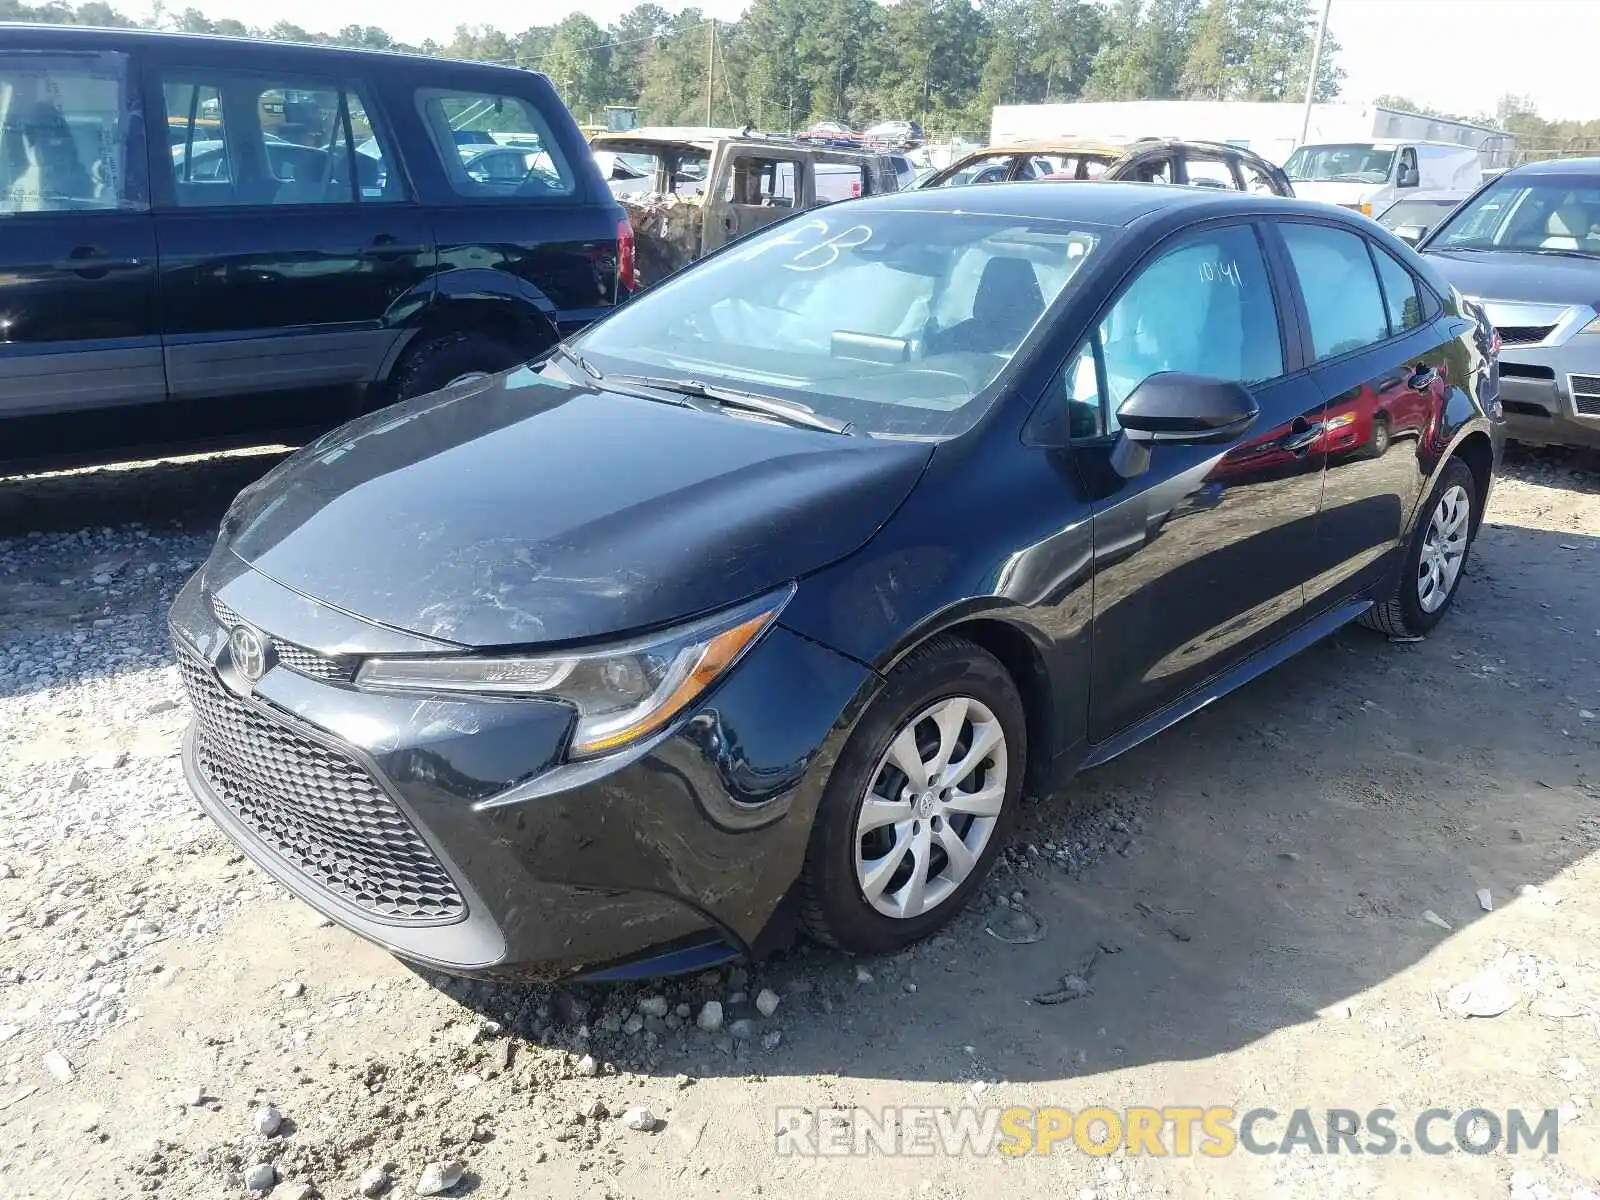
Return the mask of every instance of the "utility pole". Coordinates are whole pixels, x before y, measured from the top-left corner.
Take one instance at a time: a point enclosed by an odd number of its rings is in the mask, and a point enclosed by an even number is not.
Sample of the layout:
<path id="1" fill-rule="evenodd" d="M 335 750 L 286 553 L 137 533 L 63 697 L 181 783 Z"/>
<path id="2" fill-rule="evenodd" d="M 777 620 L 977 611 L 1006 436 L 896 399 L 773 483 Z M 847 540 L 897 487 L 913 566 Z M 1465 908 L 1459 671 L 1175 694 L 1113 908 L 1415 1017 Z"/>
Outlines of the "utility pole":
<path id="1" fill-rule="evenodd" d="M 1313 52 L 1306 88 L 1302 128 L 1299 144 L 1303 145 L 1307 141 L 1313 101 L 1315 97 L 1321 55 L 1331 7 L 1332 0 L 1323 0 L 1321 15 L 1314 43 Z"/>
<path id="2" fill-rule="evenodd" d="M 708 50 L 708 63 L 706 125 L 709 127 L 713 125 L 714 82 L 714 72 L 716 41 L 716 18 L 710 21 L 710 32 Z"/>

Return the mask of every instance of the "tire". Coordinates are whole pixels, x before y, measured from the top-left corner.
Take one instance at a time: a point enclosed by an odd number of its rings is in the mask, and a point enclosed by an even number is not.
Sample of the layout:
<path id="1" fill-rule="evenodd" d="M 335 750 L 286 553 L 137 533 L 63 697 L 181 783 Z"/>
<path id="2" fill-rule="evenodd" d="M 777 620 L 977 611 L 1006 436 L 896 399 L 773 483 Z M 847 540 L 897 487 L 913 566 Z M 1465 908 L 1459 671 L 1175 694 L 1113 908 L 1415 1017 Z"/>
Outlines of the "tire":
<path id="1" fill-rule="evenodd" d="M 1449 610 L 1461 582 L 1479 522 L 1477 486 L 1472 472 L 1460 458 L 1450 458 L 1422 508 L 1392 593 L 1362 616 L 1361 623 L 1392 636 L 1422 636 L 1432 630 Z M 1441 588 L 1437 574 L 1431 580 L 1423 576 L 1425 554 L 1436 537 L 1436 522 L 1439 528 L 1461 529 L 1457 554 L 1431 560 L 1441 564 L 1453 556 L 1456 562 L 1454 573 Z"/>
<path id="2" fill-rule="evenodd" d="M 819 941 L 852 953 L 891 953 L 924 938 L 954 918 L 980 886 L 1017 816 L 1026 762 L 1026 719 L 1021 699 L 1012 678 L 996 658 L 964 639 L 942 635 L 914 651 L 888 675 L 885 687 L 858 723 L 834 766 L 815 819 L 802 878 L 802 918 L 807 931 Z M 932 787 L 907 800 L 909 773 L 896 765 L 915 753 L 918 766 L 940 761 L 941 737 L 949 747 L 942 761 L 971 762 L 954 789 Z M 879 827 L 863 832 L 860 827 L 870 787 L 894 796 L 879 809 Z M 865 887 L 872 863 L 878 863 L 876 904 Z M 922 908 L 907 873 L 922 869 Z M 988 741 L 987 754 L 971 758 L 974 740 Z M 943 734 L 937 718 L 944 717 L 953 734 Z M 951 856 L 957 842 L 966 853 Z"/>
<path id="3" fill-rule="evenodd" d="M 1373 418 L 1372 433 L 1369 443 L 1368 450 L 1369 457 L 1374 458 L 1382 457 L 1389 448 L 1391 440 L 1391 430 L 1388 417 L 1383 414 L 1378 414 Z"/>
<path id="4" fill-rule="evenodd" d="M 410 351 L 391 377 L 391 400 L 404 400 L 436 391 L 465 376 L 477 374 L 487 375 L 511 368 L 528 357 L 514 348 L 483 334 L 457 331 L 427 339 Z"/>

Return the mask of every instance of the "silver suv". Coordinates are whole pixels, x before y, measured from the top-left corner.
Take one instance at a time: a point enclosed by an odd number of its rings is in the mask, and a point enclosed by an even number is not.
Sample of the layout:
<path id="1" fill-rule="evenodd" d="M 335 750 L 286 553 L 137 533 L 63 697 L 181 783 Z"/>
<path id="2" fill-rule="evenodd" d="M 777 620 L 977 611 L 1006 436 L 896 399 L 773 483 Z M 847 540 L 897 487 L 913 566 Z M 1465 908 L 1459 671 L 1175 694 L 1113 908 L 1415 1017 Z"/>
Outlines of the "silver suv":
<path id="1" fill-rule="evenodd" d="M 1511 437 L 1531 443 L 1600 447 L 1600 157 L 1544 161 L 1518 167 L 1488 182 L 1420 244 L 1425 256 L 1464 294 L 1484 307 L 1500 338 L 1501 397 Z"/>

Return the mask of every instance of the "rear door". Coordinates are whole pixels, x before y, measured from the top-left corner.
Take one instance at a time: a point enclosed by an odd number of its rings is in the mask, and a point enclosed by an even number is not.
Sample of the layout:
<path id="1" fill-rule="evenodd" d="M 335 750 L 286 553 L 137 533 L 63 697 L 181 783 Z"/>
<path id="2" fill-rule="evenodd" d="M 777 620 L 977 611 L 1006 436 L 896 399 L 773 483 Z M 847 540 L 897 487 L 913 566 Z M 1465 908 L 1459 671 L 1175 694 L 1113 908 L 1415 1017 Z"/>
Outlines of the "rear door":
<path id="1" fill-rule="evenodd" d="M 1090 739 L 1098 743 L 1135 724 L 1292 629 L 1301 619 L 1305 581 L 1310 577 L 1323 462 L 1314 445 L 1325 402 L 1299 360 L 1293 308 L 1277 299 L 1288 289 L 1284 269 L 1251 222 L 1225 222 L 1169 238 L 1136 272 L 1066 372 L 1075 460 L 1092 500 L 1095 563 Z M 1159 372 L 1183 372 L 1246 383 L 1261 412 L 1252 426 L 1227 444 L 1153 446 L 1147 470 L 1127 479 L 1111 467 L 1117 435 L 1116 409 L 1141 382 Z"/>
<path id="2" fill-rule="evenodd" d="M 1292 265 L 1306 319 L 1307 355 L 1313 362 L 1313 374 L 1328 404 L 1320 446 L 1328 461 L 1316 552 L 1320 567 L 1308 590 L 1308 603 L 1320 609 L 1352 597 L 1389 576 L 1401 548 L 1400 541 L 1437 456 L 1432 443 L 1452 380 L 1464 381 L 1468 366 L 1456 341 L 1466 322 L 1446 315 L 1438 297 L 1380 244 L 1346 227 L 1298 220 L 1274 222 Z"/>
<path id="3" fill-rule="evenodd" d="M 308 70 L 239 70 L 221 61 L 195 61 L 188 50 L 183 59 L 152 62 L 145 95 L 173 133 L 173 146 L 153 156 L 167 376 L 172 396 L 191 405 L 200 426 L 213 433 L 324 426 L 359 411 L 401 335 L 393 313 L 432 276 L 435 257 L 428 222 L 415 204 L 366 81 Z"/>
<path id="4" fill-rule="evenodd" d="M 709 193 L 716 201 L 714 217 L 706 221 L 703 237 L 706 252 L 779 220 L 799 208 L 808 207 L 817 199 L 815 181 L 811 178 L 812 158 L 804 152 L 772 148 L 737 145 L 727 146 L 715 165 L 716 174 L 710 182 Z M 849 178 L 841 180 L 848 191 Z"/>
<path id="5" fill-rule="evenodd" d="M 0 418 L 9 422 L 0 436 L 0 454 L 9 457 L 61 449 L 58 444 L 21 445 L 32 430 L 8 419 L 162 400 L 165 395 L 156 289 L 157 245 L 148 206 L 143 119 L 135 71 L 128 54 L 0 50 Z"/>
<path id="6" fill-rule="evenodd" d="M 493 291 L 515 295 L 542 312 L 563 332 L 575 330 L 604 314 L 617 301 L 617 234 L 622 215 L 594 168 L 590 150 L 546 79 L 532 72 L 488 72 L 442 67 L 393 73 L 383 82 L 385 103 L 401 133 L 402 146 L 438 246 L 441 290 L 452 289 L 466 299 L 478 294 L 483 271 L 494 271 Z M 468 168 L 474 139 L 482 136 L 529 151 L 529 170 L 518 179 L 477 178 Z"/>

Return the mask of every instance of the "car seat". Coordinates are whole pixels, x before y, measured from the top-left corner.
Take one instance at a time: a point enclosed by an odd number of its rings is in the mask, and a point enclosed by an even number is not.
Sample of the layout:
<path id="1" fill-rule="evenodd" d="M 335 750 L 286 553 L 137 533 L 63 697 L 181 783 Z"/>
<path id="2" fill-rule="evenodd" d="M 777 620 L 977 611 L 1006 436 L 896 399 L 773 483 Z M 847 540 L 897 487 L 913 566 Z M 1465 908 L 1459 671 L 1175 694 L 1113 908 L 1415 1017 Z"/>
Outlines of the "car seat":
<path id="1" fill-rule="evenodd" d="M 986 263 L 974 295 L 971 317 L 933 335 L 929 347 L 933 353 L 995 353 L 1015 347 L 1044 313 L 1044 301 L 1034 268 L 1026 259 L 1017 257 L 994 257 Z"/>
<path id="2" fill-rule="evenodd" d="M 1588 239 L 1590 232 L 1590 221 L 1587 211 L 1580 205 L 1567 203 L 1552 213 L 1546 223 L 1546 236 L 1540 243 L 1540 248 L 1551 249 L 1578 250 L 1583 248 L 1583 242 Z"/>
<path id="3" fill-rule="evenodd" d="M 8 197 L 13 211 L 47 211 L 69 209 L 85 205 L 94 198 L 95 188 L 89 173 L 79 157 L 75 140 L 60 108 L 50 101 L 38 101 L 26 111 L 20 121 L 8 124 L 7 135 L 8 157 L 21 148 L 21 171 L 13 170 Z"/>

